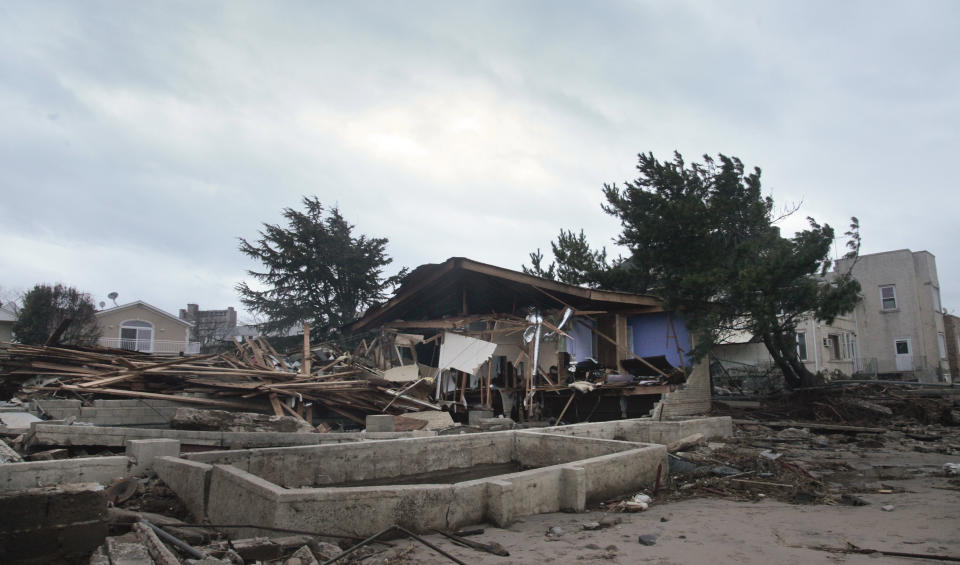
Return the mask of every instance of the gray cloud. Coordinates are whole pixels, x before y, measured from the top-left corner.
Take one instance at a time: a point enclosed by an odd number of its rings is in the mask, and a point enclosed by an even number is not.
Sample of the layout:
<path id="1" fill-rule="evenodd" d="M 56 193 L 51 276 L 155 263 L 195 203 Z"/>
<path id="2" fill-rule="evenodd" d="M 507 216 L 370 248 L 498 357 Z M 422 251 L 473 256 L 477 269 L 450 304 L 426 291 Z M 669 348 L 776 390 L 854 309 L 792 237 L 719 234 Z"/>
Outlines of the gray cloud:
<path id="1" fill-rule="evenodd" d="M 533 248 L 546 246 L 560 228 L 584 228 L 596 244 L 608 243 L 618 227 L 600 211 L 601 184 L 633 178 L 636 153 L 651 150 L 665 159 L 677 148 L 689 159 L 724 151 L 763 168 L 765 184 L 780 204 L 803 201 L 801 213 L 783 225 L 789 232 L 808 214 L 842 228 L 851 214 L 861 217 L 866 253 L 906 247 L 937 254 L 945 307 L 960 308 L 960 290 L 953 287 L 960 265 L 950 243 L 959 235 L 949 216 L 960 204 L 949 165 L 957 152 L 960 121 L 955 2 L 914 3 L 610 2 L 208 3 L 7 3 L 0 7 L 0 171 L 0 286 L 26 288 L 39 281 L 62 280 L 104 297 L 111 289 L 173 311 L 189 300 L 212 308 L 238 304 L 232 288 L 250 265 L 236 250 L 236 237 L 254 237 L 262 222 L 280 222 L 280 211 L 309 193 L 340 209 L 363 232 L 388 238 L 398 267 L 461 255 L 516 268 Z"/>

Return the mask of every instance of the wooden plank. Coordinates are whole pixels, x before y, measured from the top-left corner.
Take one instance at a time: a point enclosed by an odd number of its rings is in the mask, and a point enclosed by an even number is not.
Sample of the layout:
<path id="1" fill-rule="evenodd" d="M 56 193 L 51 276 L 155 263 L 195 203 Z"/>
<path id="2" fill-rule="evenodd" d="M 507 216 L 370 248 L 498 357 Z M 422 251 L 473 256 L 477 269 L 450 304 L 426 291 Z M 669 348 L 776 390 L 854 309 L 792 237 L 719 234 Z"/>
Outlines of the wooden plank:
<path id="1" fill-rule="evenodd" d="M 268 395 L 268 397 L 274 412 L 276 416 L 282 416 L 284 415 L 282 407 L 282 403 L 280 402 L 276 393 L 272 392 Z"/>
<path id="2" fill-rule="evenodd" d="M 289 370 L 289 366 L 285 362 L 283 358 L 273 347 L 266 339 L 261 336 L 257 336 L 255 339 L 261 347 L 263 349 L 268 352 L 274 357 L 284 370 Z"/>
<path id="3" fill-rule="evenodd" d="M 291 416 L 305 423 L 308 423 L 297 411 L 291 408 L 284 402 L 280 402 L 280 407 L 284 410 L 288 412 Z"/>
<path id="4" fill-rule="evenodd" d="M 320 400 L 321 403 L 328 409 L 350 420 L 365 426 L 365 420 L 357 417 L 349 413 L 334 406 L 327 402 Z"/>
<path id="5" fill-rule="evenodd" d="M 193 357 L 182 357 L 170 361 L 158 363 L 126 372 L 112 377 L 108 377 L 95 380 L 78 385 L 83 388 L 89 388 L 112 384 L 134 378 L 146 372 L 155 371 L 159 369 L 166 368 L 186 363 L 191 363 L 200 360 L 214 357 L 218 354 L 208 354 L 208 355 Z"/>
<path id="6" fill-rule="evenodd" d="M 268 368 L 262 354 L 260 350 L 249 336 L 244 336 L 244 341 L 245 345 L 249 348 L 252 355 L 257 365 L 264 368 Z"/>
<path id="7" fill-rule="evenodd" d="M 92 392 L 116 396 L 136 398 L 146 398 L 153 399 L 170 400 L 184 403 L 211 406 L 235 408 L 247 410 L 261 410 L 260 408 L 250 404 L 221 400 L 185 396 L 118 389 L 107 388 L 87 389 L 83 389 L 73 385 L 61 385 L 60 389 L 82 392 Z"/>
<path id="8" fill-rule="evenodd" d="M 561 412 L 557 419 L 554 427 L 559 426 L 562 419 L 565 414 L 572 403 L 575 396 L 576 396 L 576 392 L 573 390 L 571 390 L 571 395 Z"/>

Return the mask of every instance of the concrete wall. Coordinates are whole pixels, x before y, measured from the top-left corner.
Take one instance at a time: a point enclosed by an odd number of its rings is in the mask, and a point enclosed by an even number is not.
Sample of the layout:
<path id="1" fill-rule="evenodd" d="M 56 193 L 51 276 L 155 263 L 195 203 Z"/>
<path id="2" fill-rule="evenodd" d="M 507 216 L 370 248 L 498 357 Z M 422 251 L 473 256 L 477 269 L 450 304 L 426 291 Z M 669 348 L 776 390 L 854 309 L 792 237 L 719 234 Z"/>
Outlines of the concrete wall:
<path id="1" fill-rule="evenodd" d="M 619 452 L 636 447 L 625 442 L 608 439 L 573 437 L 564 437 L 555 434 L 526 432 L 514 436 L 516 444 L 514 459 L 525 467 L 545 467 Z"/>
<path id="2" fill-rule="evenodd" d="M 658 421 L 646 418 L 592 423 L 585 423 L 541 429 L 541 433 L 614 440 L 639 443 L 652 443 L 665 445 L 696 433 L 702 433 L 706 439 L 721 439 L 733 435 L 732 418 L 724 416 L 671 421 Z"/>
<path id="3" fill-rule="evenodd" d="M 209 465 L 176 457 L 165 456 L 155 459 L 153 463 L 154 470 L 164 483 L 175 492 L 196 520 L 200 521 L 205 517 L 210 484 L 210 477 L 213 467 Z"/>
<path id="4" fill-rule="evenodd" d="M 662 399 L 654 408 L 651 415 L 656 418 L 673 418 L 704 414 L 710 411 L 712 393 L 710 383 L 709 365 L 706 359 L 694 365 L 686 382 L 678 387 L 675 391 L 664 394 Z"/>
<path id="5" fill-rule="evenodd" d="M 178 407 L 195 407 L 195 405 L 166 400 L 139 399 L 109 400 L 98 399 L 93 401 L 93 406 L 81 406 L 81 400 L 63 399 L 32 400 L 32 411 L 43 412 L 58 420 L 74 417 L 77 421 L 89 423 L 99 426 L 167 426 Z"/>
<path id="6" fill-rule="evenodd" d="M 98 483 L 105 486 L 117 478 L 134 475 L 140 475 L 153 468 L 154 459 L 161 456 L 170 456 L 179 454 L 180 447 L 179 442 L 159 439 L 127 442 L 125 456 L 92 457 L 56 460 L 9 463 L 0 465 L 0 491 L 6 491 L 73 483 Z"/>
<path id="7" fill-rule="evenodd" d="M 229 448 L 265 447 L 283 445 L 317 445 L 321 444 L 359 441 L 365 437 L 372 439 L 384 437 L 402 437 L 402 433 L 363 434 L 359 433 L 332 433 L 326 434 L 312 433 L 250 432 L 216 432 L 187 430 L 67 425 L 46 422 L 32 424 L 31 428 L 32 432 L 31 445 L 80 446 L 97 446 L 120 447 L 125 446 L 127 441 L 145 439 L 175 439 L 186 445 Z"/>
<path id="8" fill-rule="evenodd" d="M 387 441 L 361 445 L 340 445 L 224 453 L 189 454 L 190 459 L 160 458 L 155 465 L 159 475 L 180 497 L 193 499 L 192 511 L 207 501 L 204 514 L 213 523 L 238 523 L 301 529 L 326 533 L 366 536 L 395 523 L 418 531 L 430 528 L 455 528 L 488 520 L 503 527 L 521 515 L 562 510 L 583 510 L 588 501 L 652 486 L 658 468 L 666 469 L 666 447 L 614 441 L 547 437 L 539 433 L 510 431 L 460 436 Z M 530 448 L 530 458 L 540 463 L 598 453 L 606 454 L 526 471 L 452 484 L 424 484 L 407 486 L 285 489 L 258 474 L 268 468 L 265 458 L 284 459 L 286 464 L 327 463 L 328 472 L 343 456 L 367 452 L 366 462 L 399 457 L 407 462 L 393 467 L 401 474 L 411 474 L 410 464 L 420 471 L 425 465 L 413 462 L 401 452 L 413 452 L 435 465 L 450 468 L 446 460 L 452 457 L 460 463 L 484 446 L 500 453 L 494 457 L 484 456 L 484 461 L 503 460 L 514 449 Z M 354 457 L 343 467 L 352 467 L 354 479 L 370 475 Z M 271 468 L 269 472 L 286 480 L 307 476 Z M 563 457 L 546 456 L 547 446 L 560 450 L 573 445 Z M 232 531 L 237 536 L 258 535 L 257 528 Z M 198 495 L 196 486 L 210 482 L 205 494 Z M 196 460 L 231 461 L 231 465 L 204 463 Z M 246 469 L 259 469 L 257 475 Z"/>
<path id="9" fill-rule="evenodd" d="M 130 460 L 125 456 L 113 456 L 109 457 L 99 457 L 15 463 L 0 464 L 0 491 L 7 491 L 71 483 L 90 483 L 109 484 L 114 478 L 127 476 L 130 466 Z"/>
<path id="10" fill-rule="evenodd" d="M 515 459 L 515 441 L 510 432 L 400 439 L 393 441 L 371 442 L 334 445 L 241 450 L 226 452 L 207 452 L 184 455 L 191 460 L 211 464 L 228 464 L 282 486 L 291 488 L 411 475 L 446 469 L 469 468 L 476 465 L 510 462 Z"/>

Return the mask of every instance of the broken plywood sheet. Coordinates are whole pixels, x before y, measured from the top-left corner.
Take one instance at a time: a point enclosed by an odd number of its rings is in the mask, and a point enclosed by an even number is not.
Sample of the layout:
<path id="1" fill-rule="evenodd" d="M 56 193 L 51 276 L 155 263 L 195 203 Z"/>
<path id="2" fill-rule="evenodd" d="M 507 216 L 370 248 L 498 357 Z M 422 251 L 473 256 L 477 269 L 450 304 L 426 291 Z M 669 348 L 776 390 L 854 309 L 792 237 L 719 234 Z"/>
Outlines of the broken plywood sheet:
<path id="1" fill-rule="evenodd" d="M 383 374 L 383 379 L 393 382 L 410 382 L 418 380 L 420 377 L 420 371 L 418 365 L 409 365 L 394 367 L 385 371 Z"/>
<path id="2" fill-rule="evenodd" d="M 494 343 L 449 332 L 445 332 L 440 352 L 439 368 L 444 369 L 452 368 L 475 375 L 479 367 L 491 357 L 497 345 Z"/>
<path id="3" fill-rule="evenodd" d="M 422 412 L 417 412 L 405 413 L 403 416 L 404 419 L 415 419 L 428 422 L 423 429 L 428 430 L 436 430 L 449 428 L 455 425 L 449 413 L 444 411 L 424 411 Z"/>
<path id="4" fill-rule="evenodd" d="M 397 333 L 394 342 L 396 346 L 405 347 L 412 347 L 424 341 L 424 336 L 416 334 Z"/>

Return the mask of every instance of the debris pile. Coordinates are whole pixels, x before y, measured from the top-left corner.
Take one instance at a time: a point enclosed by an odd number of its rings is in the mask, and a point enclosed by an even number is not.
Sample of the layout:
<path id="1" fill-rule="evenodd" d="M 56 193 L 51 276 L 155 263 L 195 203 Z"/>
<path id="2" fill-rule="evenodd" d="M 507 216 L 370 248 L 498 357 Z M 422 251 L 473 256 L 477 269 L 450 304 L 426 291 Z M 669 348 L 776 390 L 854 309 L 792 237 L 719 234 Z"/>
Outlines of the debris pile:
<path id="1" fill-rule="evenodd" d="M 236 352 L 170 358 L 120 349 L 84 347 L 53 347 L 0 343 L 0 380 L 23 399 L 58 397 L 88 400 L 92 398 L 133 398 L 175 401 L 209 408 L 271 413 L 277 416 L 288 416 L 306 423 L 313 422 L 315 407 L 334 418 L 344 418 L 362 426 L 366 414 L 401 414 L 438 408 L 425 399 L 428 391 L 383 379 L 379 372 L 347 354 L 314 365 L 280 355 L 264 339 L 248 339 L 238 343 Z"/>
<path id="2" fill-rule="evenodd" d="M 957 404 L 957 390 L 948 386 L 925 386 L 915 383 L 888 381 L 838 381 L 819 386 L 801 389 L 788 393 L 769 397 L 757 402 L 754 409 L 743 409 L 738 407 L 726 397 L 716 399 L 717 413 L 768 420 L 802 420 L 864 426 L 884 426 L 910 421 L 922 424 L 960 425 L 960 408 Z"/>

